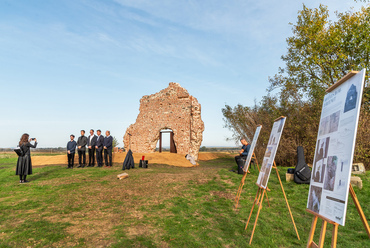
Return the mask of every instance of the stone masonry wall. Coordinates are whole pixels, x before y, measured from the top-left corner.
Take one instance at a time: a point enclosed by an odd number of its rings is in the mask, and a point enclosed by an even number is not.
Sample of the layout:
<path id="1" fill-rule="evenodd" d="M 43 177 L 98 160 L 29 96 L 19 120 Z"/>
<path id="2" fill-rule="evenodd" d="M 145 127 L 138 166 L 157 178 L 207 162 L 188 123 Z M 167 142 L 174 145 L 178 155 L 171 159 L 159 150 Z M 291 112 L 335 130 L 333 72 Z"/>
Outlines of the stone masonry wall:
<path id="1" fill-rule="evenodd" d="M 177 149 L 177 153 L 182 154 L 189 154 L 197 159 L 200 146 L 203 138 L 204 124 L 201 118 L 201 107 L 196 98 L 192 96 L 183 88 L 177 83 L 169 83 L 168 87 L 155 94 L 147 96 L 143 96 L 140 101 L 140 112 L 135 123 L 128 127 L 124 136 L 124 144 L 126 151 L 129 147 L 129 132 L 131 135 L 131 150 L 135 153 L 150 153 L 155 151 L 159 136 L 160 131 L 164 129 L 171 129 L 174 134 L 174 141 Z"/>

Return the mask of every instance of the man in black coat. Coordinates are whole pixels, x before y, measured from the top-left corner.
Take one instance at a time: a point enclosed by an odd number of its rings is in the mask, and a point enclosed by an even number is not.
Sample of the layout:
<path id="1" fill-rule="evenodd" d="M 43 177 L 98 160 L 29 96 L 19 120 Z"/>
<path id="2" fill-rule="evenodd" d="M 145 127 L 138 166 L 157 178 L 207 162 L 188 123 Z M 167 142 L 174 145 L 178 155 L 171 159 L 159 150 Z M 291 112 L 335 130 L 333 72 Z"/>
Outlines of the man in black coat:
<path id="1" fill-rule="evenodd" d="M 88 142 L 88 138 L 85 136 L 85 130 L 81 130 L 81 136 L 78 138 L 77 143 L 78 152 L 79 160 L 79 166 L 76 168 L 85 167 L 86 163 L 86 146 Z"/>
<path id="2" fill-rule="evenodd" d="M 101 134 L 101 130 L 97 130 L 97 138 L 95 146 L 96 150 L 96 158 L 98 167 L 102 167 L 103 165 L 103 154 L 104 138 Z"/>
<path id="3" fill-rule="evenodd" d="M 94 131 L 92 128 L 90 131 L 90 136 L 88 137 L 88 141 L 87 143 L 89 151 L 89 163 L 88 167 L 94 167 L 95 163 L 95 149 L 97 138 L 97 137 L 98 136 L 94 135 Z"/>
<path id="4" fill-rule="evenodd" d="M 110 137 L 110 131 L 107 130 L 105 134 L 106 134 L 106 137 L 104 139 L 104 154 L 105 166 L 108 167 L 112 167 L 112 155 L 113 143 L 113 139 L 111 135 Z M 108 160 L 109 158 L 109 162 Z"/>

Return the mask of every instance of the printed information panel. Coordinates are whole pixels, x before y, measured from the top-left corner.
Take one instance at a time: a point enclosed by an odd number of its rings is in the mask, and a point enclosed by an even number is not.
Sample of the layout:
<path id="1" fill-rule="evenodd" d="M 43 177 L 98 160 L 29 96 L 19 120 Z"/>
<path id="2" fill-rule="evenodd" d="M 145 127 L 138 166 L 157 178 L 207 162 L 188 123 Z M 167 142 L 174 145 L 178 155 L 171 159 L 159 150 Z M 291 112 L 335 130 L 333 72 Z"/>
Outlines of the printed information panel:
<path id="1" fill-rule="evenodd" d="M 252 142 L 247 158 L 244 166 L 243 169 L 244 172 L 247 172 L 251 161 L 252 156 L 254 152 L 254 151 L 262 126 L 261 125 L 257 127 Z"/>
<path id="2" fill-rule="evenodd" d="M 346 213 L 350 179 L 359 115 L 362 95 L 365 75 L 365 68 L 363 70 L 342 83 L 332 91 L 326 94 L 324 98 L 319 128 L 312 171 L 310 186 L 308 197 L 307 208 L 339 224 L 344 226 Z"/>
<path id="3" fill-rule="evenodd" d="M 276 120 L 273 125 L 269 140 L 266 151 L 264 156 L 263 161 L 259 175 L 256 184 L 260 187 L 266 189 L 271 170 L 275 157 L 276 153 L 280 140 L 286 118 L 284 117 Z"/>

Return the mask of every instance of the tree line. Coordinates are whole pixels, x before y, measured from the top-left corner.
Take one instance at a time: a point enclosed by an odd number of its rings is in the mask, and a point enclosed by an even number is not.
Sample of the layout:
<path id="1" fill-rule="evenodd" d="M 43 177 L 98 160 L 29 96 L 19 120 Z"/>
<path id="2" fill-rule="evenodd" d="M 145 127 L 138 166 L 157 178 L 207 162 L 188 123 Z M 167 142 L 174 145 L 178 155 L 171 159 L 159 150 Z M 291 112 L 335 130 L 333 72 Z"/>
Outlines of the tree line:
<path id="1" fill-rule="evenodd" d="M 314 155 L 323 99 L 326 89 L 351 71 L 359 71 L 366 67 L 365 85 L 357 136 L 354 161 L 363 162 L 368 169 L 370 168 L 370 135 L 369 131 L 370 123 L 370 89 L 369 85 L 370 63 L 370 6 L 363 7 L 358 11 L 349 11 L 342 13 L 336 12 L 336 18 L 333 22 L 329 17 L 329 12 L 327 6 L 321 5 L 317 8 L 310 9 L 303 5 L 303 9 L 299 11 L 296 23 L 292 25 L 292 36 L 287 38 L 287 53 L 280 58 L 285 62 L 284 68 L 279 68 L 277 74 L 269 78 L 269 85 L 266 96 L 252 106 L 244 106 L 240 104 L 234 107 L 227 105 L 222 109 L 225 125 L 233 134 L 232 139 L 236 140 L 243 137 L 250 141 L 253 137 L 257 124 L 263 125 L 256 148 L 256 154 L 258 158 L 262 157 L 265 151 L 274 119 L 280 116 L 286 116 L 287 118 L 279 148 L 275 160 L 277 164 L 284 166 L 296 166 L 296 152 L 297 146 L 304 146 L 306 162 L 312 163 Z"/>

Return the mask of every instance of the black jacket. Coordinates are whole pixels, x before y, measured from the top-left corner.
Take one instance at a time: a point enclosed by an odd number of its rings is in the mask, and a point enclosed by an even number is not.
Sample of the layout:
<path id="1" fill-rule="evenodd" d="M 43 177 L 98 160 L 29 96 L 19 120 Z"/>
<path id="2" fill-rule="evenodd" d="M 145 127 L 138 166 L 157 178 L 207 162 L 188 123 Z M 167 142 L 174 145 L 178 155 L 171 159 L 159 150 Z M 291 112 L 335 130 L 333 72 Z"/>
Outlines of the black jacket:
<path id="1" fill-rule="evenodd" d="M 34 145 L 33 146 L 30 142 L 26 142 L 28 143 L 22 144 L 20 148 L 23 150 L 25 156 L 26 155 L 30 155 L 30 148 L 36 148 L 37 144 L 37 143 L 36 141 Z"/>
<path id="2" fill-rule="evenodd" d="M 85 136 L 80 136 L 77 141 L 77 147 L 80 146 L 82 147 L 77 150 L 81 151 L 85 151 L 86 150 L 86 146 L 88 143 L 88 138 Z"/>
<path id="3" fill-rule="evenodd" d="M 105 137 L 104 140 L 104 146 L 107 147 L 108 150 L 112 149 L 113 141 L 113 137 L 111 136 L 107 137 Z"/>
<path id="4" fill-rule="evenodd" d="M 104 141 L 104 137 L 101 135 L 98 137 L 97 138 L 95 146 L 97 146 L 98 151 L 101 151 L 103 149 Z"/>
<path id="5" fill-rule="evenodd" d="M 96 145 L 97 137 L 95 134 L 91 140 L 91 144 L 90 141 L 90 136 L 87 137 L 87 146 L 91 146 L 92 149 L 94 149 Z"/>

